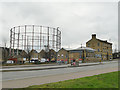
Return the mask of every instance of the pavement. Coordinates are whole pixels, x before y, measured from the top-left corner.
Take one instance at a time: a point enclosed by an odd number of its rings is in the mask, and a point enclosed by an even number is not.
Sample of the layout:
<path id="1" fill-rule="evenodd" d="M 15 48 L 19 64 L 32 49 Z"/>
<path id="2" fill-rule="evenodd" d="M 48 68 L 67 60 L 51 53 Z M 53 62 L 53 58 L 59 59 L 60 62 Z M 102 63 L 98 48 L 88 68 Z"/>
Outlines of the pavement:
<path id="1" fill-rule="evenodd" d="M 27 87 L 33 85 L 38 85 L 48 83 L 62 81 L 72 79 L 84 77 L 89 76 L 97 75 L 102 73 L 106 73 L 116 71 L 118 71 L 118 62 L 104 62 L 103 64 L 95 65 L 91 65 L 89 62 L 89 66 L 87 63 L 88 66 L 80 67 L 76 67 L 64 68 L 50 69 L 40 70 L 26 71 L 6 72 L 2 72 L 2 87 L 5 88 L 22 88 Z M 82 64 L 85 65 L 85 64 L 86 63 Z"/>
<path id="2" fill-rule="evenodd" d="M 35 70 L 39 70 L 52 69 L 62 68 L 66 68 L 71 67 L 71 64 L 60 64 L 62 65 L 54 64 L 49 64 L 47 65 L 24 65 L 20 66 L 22 65 L 12 66 L 3 66 L 2 70 L 1 68 L 0 71 L 1 72 L 5 72 L 18 71 L 24 71 Z M 96 62 L 94 63 L 81 63 L 80 62 L 79 67 L 86 66 L 95 65 L 99 65 L 100 63 L 101 62 Z M 102 62 L 102 64 L 114 62 L 119 62 L 117 61 L 111 61 L 107 62 Z"/>
<path id="3" fill-rule="evenodd" d="M 48 66 L 55 66 L 59 64 L 54 63 L 48 64 L 50 63 L 47 64 L 37 64 L 25 65 L 19 65 L 7 66 L 2 66 L 2 68 L 16 68 L 29 67 L 35 67 Z"/>

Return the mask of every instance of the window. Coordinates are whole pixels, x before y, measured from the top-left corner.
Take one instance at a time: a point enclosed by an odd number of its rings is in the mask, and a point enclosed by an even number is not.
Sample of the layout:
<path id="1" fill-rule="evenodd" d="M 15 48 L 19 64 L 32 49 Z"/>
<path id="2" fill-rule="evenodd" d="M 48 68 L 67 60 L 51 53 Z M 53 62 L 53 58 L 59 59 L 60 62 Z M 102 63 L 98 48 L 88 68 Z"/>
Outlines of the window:
<path id="1" fill-rule="evenodd" d="M 105 48 L 103 48 L 103 52 L 106 52 Z"/>
<path id="2" fill-rule="evenodd" d="M 100 43 L 98 43 L 98 46 L 100 46 Z"/>
<path id="3" fill-rule="evenodd" d="M 100 51 L 98 48 L 98 53 Z"/>
<path id="4" fill-rule="evenodd" d="M 65 55 L 61 54 L 62 57 Z"/>
<path id="5" fill-rule="evenodd" d="M 69 56 L 66 55 L 65 57 L 67 58 Z"/>
<path id="6" fill-rule="evenodd" d="M 51 54 L 52 55 L 54 55 L 53 51 Z"/>
<path id="7" fill-rule="evenodd" d="M 80 57 L 81 58 L 82 58 L 81 54 Z"/>
<path id="8" fill-rule="evenodd" d="M 88 47 L 90 47 L 90 44 L 88 42 Z"/>
<path id="9" fill-rule="evenodd" d="M 58 53 L 58 58 L 60 56 Z"/>

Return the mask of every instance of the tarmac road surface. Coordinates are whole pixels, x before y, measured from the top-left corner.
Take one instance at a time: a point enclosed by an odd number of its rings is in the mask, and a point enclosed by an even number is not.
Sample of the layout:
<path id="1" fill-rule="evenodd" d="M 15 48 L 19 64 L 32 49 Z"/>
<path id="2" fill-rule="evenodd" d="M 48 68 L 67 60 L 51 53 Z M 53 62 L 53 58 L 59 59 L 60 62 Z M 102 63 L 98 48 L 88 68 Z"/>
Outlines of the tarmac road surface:
<path id="1" fill-rule="evenodd" d="M 2 88 L 22 88 L 27 87 L 31 85 L 38 85 L 46 83 L 55 82 L 66 80 L 77 78 L 88 76 L 96 75 L 98 74 L 105 73 L 109 72 L 118 71 L 118 62 L 110 62 L 112 63 L 107 63 L 99 65 L 87 66 L 80 67 L 66 68 L 51 69 L 45 70 L 40 70 L 28 71 L 24 71 L 8 72 L 2 72 Z"/>

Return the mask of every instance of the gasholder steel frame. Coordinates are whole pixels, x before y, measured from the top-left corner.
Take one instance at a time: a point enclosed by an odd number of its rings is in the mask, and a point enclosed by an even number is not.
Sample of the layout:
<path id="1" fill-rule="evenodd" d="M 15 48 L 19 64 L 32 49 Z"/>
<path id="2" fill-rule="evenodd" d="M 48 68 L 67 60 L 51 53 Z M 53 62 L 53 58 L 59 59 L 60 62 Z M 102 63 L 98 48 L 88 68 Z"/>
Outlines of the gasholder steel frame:
<path id="1" fill-rule="evenodd" d="M 17 26 L 10 29 L 10 48 L 9 52 L 10 50 L 9 54 L 10 56 L 19 55 L 19 50 L 23 50 L 27 52 L 28 50 L 32 50 L 41 51 L 43 48 L 44 50 L 46 45 L 49 51 L 50 48 L 51 49 L 56 50 L 54 51 L 58 51 L 61 47 L 61 30 L 60 32 L 59 27 L 55 28 L 46 26 L 34 25 L 23 25 L 21 26 Z M 16 52 L 15 53 L 15 48 L 18 51 Z"/>

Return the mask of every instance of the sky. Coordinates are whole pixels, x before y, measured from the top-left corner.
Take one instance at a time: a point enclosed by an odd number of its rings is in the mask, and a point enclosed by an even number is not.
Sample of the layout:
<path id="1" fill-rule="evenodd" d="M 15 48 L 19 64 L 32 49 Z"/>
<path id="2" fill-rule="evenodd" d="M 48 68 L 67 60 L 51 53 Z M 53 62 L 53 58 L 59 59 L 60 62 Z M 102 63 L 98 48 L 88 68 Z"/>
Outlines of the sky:
<path id="1" fill-rule="evenodd" d="M 9 46 L 10 29 L 15 26 L 24 25 L 40 25 L 54 27 L 60 27 L 59 29 L 62 33 L 62 47 L 69 48 L 77 48 L 81 46 L 81 44 L 84 46 L 86 46 L 86 42 L 91 39 L 91 35 L 94 34 L 96 34 L 97 38 L 104 40 L 106 40 L 112 43 L 113 43 L 113 49 L 118 48 L 118 3 L 116 2 L 4 2 L 0 3 L 0 46 L 3 46 L 4 42 L 8 42 L 7 43 L 8 48 Z"/>

